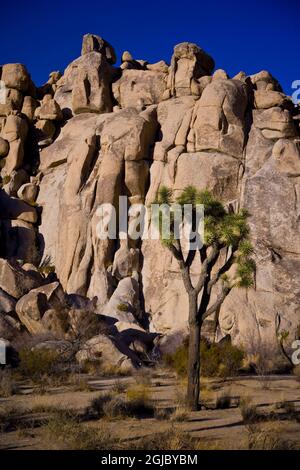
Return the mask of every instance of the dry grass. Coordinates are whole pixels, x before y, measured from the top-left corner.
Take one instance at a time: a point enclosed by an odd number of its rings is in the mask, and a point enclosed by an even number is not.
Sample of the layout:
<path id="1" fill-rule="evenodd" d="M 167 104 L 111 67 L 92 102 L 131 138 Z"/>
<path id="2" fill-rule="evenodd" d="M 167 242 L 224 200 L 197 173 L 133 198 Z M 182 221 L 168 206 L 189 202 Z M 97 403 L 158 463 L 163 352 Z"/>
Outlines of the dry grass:
<path id="1" fill-rule="evenodd" d="M 149 387 L 151 386 L 152 371 L 150 369 L 144 368 L 140 368 L 135 372 L 133 376 L 137 384 Z"/>
<path id="2" fill-rule="evenodd" d="M 0 396 L 1 398 L 5 398 L 9 397 L 13 395 L 17 392 L 17 388 L 15 382 L 12 372 L 9 370 L 2 370 L 4 371 L 0 371 Z"/>
<path id="3" fill-rule="evenodd" d="M 186 388 L 185 384 L 180 384 L 182 385 L 177 386 L 175 390 L 175 396 L 174 400 L 175 406 L 181 407 L 185 407 L 187 402 L 186 393 Z"/>
<path id="4" fill-rule="evenodd" d="M 185 408 L 179 407 L 177 407 L 172 414 L 171 413 L 170 420 L 173 422 L 182 422 L 187 421 L 188 417 L 188 412 Z"/>
<path id="5" fill-rule="evenodd" d="M 251 424 L 247 426 L 248 436 L 248 446 L 249 450 L 290 450 L 294 449 L 294 444 L 290 441 L 282 437 L 283 430 L 281 425 L 278 423 L 269 423 L 264 425 L 257 425 Z"/>
<path id="6" fill-rule="evenodd" d="M 192 438 L 187 434 L 173 427 L 171 427 L 162 433 L 158 433 L 138 439 L 137 441 L 128 443 L 125 449 L 132 450 L 196 450 L 198 442 Z"/>
<path id="7" fill-rule="evenodd" d="M 102 418 L 105 414 L 104 410 L 104 406 L 107 402 L 111 401 L 114 397 L 115 396 L 111 393 L 104 393 L 106 394 L 102 394 L 97 397 L 92 399 L 89 406 L 87 407 L 86 411 L 86 415 L 91 417 L 98 418 Z"/>
<path id="8" fill-rule="evenodd" d="M 126 386 L 120 379 L 116 379 L 113 384 L 112 391 L 118 394 L 124 393 L 126 390 Z"/>
<path id="9" fill-rule="evenodd" d="M 143 418 L 154 416 L 155 408 L 151 402 L 149 390 L 144 385 L 136 385 L 128 388 L 125 397 L 119 396 L 113 392 L 100 395 L 92 400 L 86 411 L 86 415 L 92 418 L 101 418 L 105 417 L 109 419 L 116 418 L 136 417 Z"/>
<path id="10" fill-rule="evenodd" d="M 133 386 L 128 388 L 126 392 L 126 405 L 128 412 L 129 416 L 141 417 L 154 416 L 154 407 L 151 401 L 151 395 L 148 387 L 141 384 L 137 384 L 139 385 Z"/>
<path id="11" fill-rule="evenodd" d="M 70 374 L 68 378 L 68 385 L 70 385 L 71 386 L 73 391 L 78 392 L 88 392 L 93 390 L 91 386 L 88 384 L 87 380 L 80 376 L 80 374 Z"/>
<path id="12" fill-rule="evenodd" d="M 123 369 L 119 366 L 115 365 L 115 366 L 103 364 L 102 359 L 98 359 L 94 360 L 87 360 L 82 364 L 81 368 L 84 373 L 91 375 L 95 375 L 105 377 L 112 377 L 127 376 L 132 373 L 128 370 Z"/>
<path id="13" fill-rule="evenodd" d="M 59 411 L 61 412 L 54 413 L 49 420 L 47 425 L 44 430 L 44 438 L 49 442 L 49 447 L 53 447 L 58 449 L 75 450 L 105 450 L 111 448 L 113 448 L 111 435 L 105 423 L 101 423 L 97 429 L 89 427 L 79 422 L 77 416 L 67 411 Z"/>
<path id="14" fill-rule="evenodd" d="M 154 411 L 154 418 L 160 421 L 165 421 L 169 420 L 172 414 L 172 410 L 169 409 L 156 407 Z"/>
<path id="15" fill-rule="evenodd" d="M 293 373 L 296 378 L 296 380 L 300 382 L 300 365 L 296 366 L 295 366 L 293 370 Z"/>
<path id="16" fill-rule="evenodd" d="M 257 409 L 257 406 L 252 402 L 251 398 L 247 397 L 244 397 L 240 399 L 239 407 L 243 420 L 245 424 L 251 424 L 259 420 L 261 417 Z"/>

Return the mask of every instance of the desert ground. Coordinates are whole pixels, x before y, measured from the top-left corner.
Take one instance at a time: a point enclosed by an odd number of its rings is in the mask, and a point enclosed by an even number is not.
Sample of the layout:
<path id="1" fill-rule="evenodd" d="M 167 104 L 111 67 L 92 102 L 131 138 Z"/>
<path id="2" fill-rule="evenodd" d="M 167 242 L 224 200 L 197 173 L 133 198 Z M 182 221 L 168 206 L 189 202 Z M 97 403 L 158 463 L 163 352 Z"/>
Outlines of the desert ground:
<path id="1" fill-rule="evenodd" d="M 0 399 L 0 450 L 71 449 L 172 449 L 176 450 L 269 449 L 300 449 L 300 382 L 294 375 L 244 376 L 222 379 L 217 378 L 201 379 L 201 410 L 189 413 L 185 407 L 185 382 L 170 371 L 162 369 L 145 369 L 131 376 L 119 377 L 101 377 L 75 373 L 71 384 L 32 384 L 25 380 L 16 381 L 12 390 Z M 125 403 L 134 404 L 130 412 L 121 405 Z"/>

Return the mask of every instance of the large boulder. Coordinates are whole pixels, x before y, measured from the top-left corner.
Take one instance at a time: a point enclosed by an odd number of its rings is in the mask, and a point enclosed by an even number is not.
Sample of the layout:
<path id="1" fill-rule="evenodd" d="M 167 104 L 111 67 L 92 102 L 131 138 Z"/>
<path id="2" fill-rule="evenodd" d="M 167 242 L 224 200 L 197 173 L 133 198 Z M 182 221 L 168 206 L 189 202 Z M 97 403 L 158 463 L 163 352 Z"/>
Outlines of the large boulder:
<path id="1" fill-rule="evenodd" d="M 132 107 L 141 107 L 159 103 L 162 99 L 163 95 L 166 89 L 166 73 L 149 70 L 146 71 L 142 70 L 124 70 L 120 79 L 113 84 L 113 93 L 116 100 L 121 108 Z"/>
<path id="2" fill-rule="evenodd" d="M 283 109 L 277 106 L 269 109 L 261 110 L 255 110 L 253 114 L 255 127 L 261 130 L 264 137 L 270 139 L 274 139 L 296 137 L 296 130 L 291 113 L 287 109 Z"/>
<path id="3" fill-rule="evenodd" d="M 168 87 L 171 96 L 178 96 L 176 97 L 192 94 L 194 89 L 198 95 L 197 79 L 211 74 L 214 68 L 214 61 L 202 48 L 192 43 L 184 42 L 174 46 L 174 52 L 172 57 L 170 71 L 168 81 Z"/>
<path id="4" fill-rule="evenodd" d="M 52 282 L 54 283 L 47 284 L 31 290 L 28 294 L 23 296 L 18 302 L 16 306 L 16 311 L 21 322 L 27 329 L 32 334 L 44 333 L 50 329 L 43 325 L 42 321 L 41 321 L 46 311 L 53 310 L 58 311 L 57 315 L 63 324 L 64 315 L 64 311 L 60 317 L 60 315 L 65 305 L 65 295 L 59 282 Z"/>
<path id="5" fill-rule="evenodd" d="M 113 64 L 116 62 L 116 55 L 114 50 L 112 46 L 105 40 L 99 36 L 92 34 L 85 34 L 83 37 L 81 55 L 89 54 L 91 52 L 97 52 L 103 55 L 106 59 L 108 63 Z"/>
<path id="6" fill-rule="evenodd" d="M 6 158 L 4 169 L 5 173 L 9 175 L 13 170 L 17 170 L 22 166 L 24 157 L 24 145 L 28 130 L 28 125 L 26 120 L 22 117 L 15 114 L 10 114 L 7 118 L 3 129 L 1 134 L 2 138 L 9 142 L 9 151 Z"/>
<path id="7" fill-rule="evenodd" d="M 2 238 L 2 244 L 1 249 L 2 251 L 8 259 L 17 260 L 21 260 L 22 262 L 29 263 L 39 264 L 41 255 L 37 246 L 38 238 L 37 229 L 30 223 L 20 220 L 13 220 L 4 219 L 0 223 Z"/>
<path id="8" fill-rule="evenodd" d="M 24 65 L 19 63 L 12 64 L 6 64 L 2 66 L 2 70 L 1 79 L 5 83 L 6 87 L 18 90 L 24 93 L 27 91 L 30 85 L 30 77 Z"/>
<path id="9" fill-rule="evenodd" d="M 9 313 L 14 311 L 15 309 L 16 303 L 16 299 L 11 296 L 1 288 L 0 291 L 0 313 Z"/>
<path id="10" fill-rule="evenodd" d="M 102 203 L 118 204 L 118 197 L 123 194 L 137 196 L 143 201 L 147 173 L 125 163 L 129 162 L 140 163 L 141 168 L 150 157 L 151 147 L 157 130 L 156 109 L 153 105 L 140 113 L 137 109 L 129 108 L 112 113 L 99 115 L 90 113 L 79 115 L 73 118 L 64 126 L 58 139 L 50 146 L 41 152 L 41 167 L 50 170 L 51 166 L 57 166 L 43 177 L 37 202 L 43 206 L 42 219 L 40 231 L 46 241 L 45 255 L 51 255 L 58 276 L 65 290 L 69 293 L 75 293 L 92 297 L 97 296 L 102 305 L 106 304 L 110 287 L 110 275 L 106 268 L 114 262 L 114 240 L 100 240 L 98 236 L 98 227 L 101 221 L 101 216 L 97 210 Z M 50 209 L 48 203 L 49 197 L 53 202 Z M 61 225 L 61 231 L 56 230 L 57 225 Z"/>
<path id="11" fill-rule="evenodd" d="M 120 281 L 116 289 L 112 295 L 108 302 L 103 309 L 101 313 L 106 316 L 112 317 L 117 321 L 122 321 L 134 323 L 138 323 L 137 322 L 136 318 L 138 318 L 140 314 L 139 289 L 139 284 L 137 280 L 132 277 L 126 277 Z"/>
<path id="12" fill-rule="evenodd" d="M 38 217 L 37 212 L 35 207 L 19 199 L 13 197 L 9 197 L 4 191 L 0 189 L 0 205 L 1 215 L 3 219 L 8 219 L 19 220 L 33 224 L 37 223 Z"/>
<path id="13" fill-rule="evenodd" d="M 62 110 L 65 117 L 69 117 L 73 114 L 88 112 L 104 113 L 111 111 L 113 106 L 112 101 L 110 86 L 116 75 L 116 70 L 109 63 L 104 55 L 94 51 L 92 51 L 83 55 L 71 63 L 67 68 L 63 76 L 58 82 L 54 98 Z"/>
<path id="14" fill-rule="evenodd" d="M 42 282 L 42 279 L 37 273 L 33 274 L 24 270 L 17 264 L 13 264 L 4 259 L 0 258 L 0 288 L 7 294 L 15 299 L 19 299 L 33 289 L 37 288 Z"/>
<path id="15" fill-rule="evenodd" d="M 247 89 L 246 85 L 237 80 L 226 80 L 222 79 L 212 81 L 212 83 L 206 86 L 195 108 L 191 133 L 193 134 L 193 138 L 196 151 L 212 149 L 241 159 L 245 141 L 245 117 L 248 101 Z"/>
<path id="16" fill-rule="evenodd" d="M 90 361 L 100 361 L 105 368 L 114 367 L 122 369 L 126 371 L 132 370 L 140 364 L 140 361 L 134 352 L 121 342 L 108 337 L 102 334 L 100 334 L 88 340 L 78 352 L 76 358 L 80 364 Z"/>

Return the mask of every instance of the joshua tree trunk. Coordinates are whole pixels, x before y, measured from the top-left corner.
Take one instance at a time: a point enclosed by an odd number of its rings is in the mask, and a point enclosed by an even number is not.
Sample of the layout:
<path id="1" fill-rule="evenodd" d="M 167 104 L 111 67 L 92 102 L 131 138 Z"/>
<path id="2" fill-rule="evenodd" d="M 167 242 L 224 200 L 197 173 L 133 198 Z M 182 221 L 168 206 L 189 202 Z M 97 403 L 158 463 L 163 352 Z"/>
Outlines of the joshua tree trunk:
<path id="1" fill-rule="evenodd" d="M 199 407 L 199 394 L 200 388 L 199 384 L 200 376 L 200 331 L 201 325 L 199 320 L 197 317 L 197 296 L 195 292 L 189 294 L 189 340 L 188 363 L 188 383 L 187 398 L 189 409 L 193 410 L 197 410 Z"/>

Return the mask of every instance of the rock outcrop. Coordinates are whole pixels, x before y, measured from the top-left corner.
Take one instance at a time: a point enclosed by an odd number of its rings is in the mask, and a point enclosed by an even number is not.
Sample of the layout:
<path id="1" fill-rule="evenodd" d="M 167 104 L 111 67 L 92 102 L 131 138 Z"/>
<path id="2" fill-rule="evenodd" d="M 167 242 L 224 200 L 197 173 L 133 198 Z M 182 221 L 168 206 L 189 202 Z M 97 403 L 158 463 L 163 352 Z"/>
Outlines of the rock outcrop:
<path id="1" fill-rule="evenodd" d="M 170 66 L 163 61 L 153 64 L 133 58 L 127 50 L 123 54 L 119 68 L 114 48 L 98 35 L 86 34 L 83 39 L 81 55 L 68 66 L 63 74 L 52 72 L 46 84 L 36 89 L 24 65 L 8 63 L 1 68 L 1 79 L 7 88 L 6 103 L 0 105 L 0 161 L 2 185 L 0 192 L 0 336 L 11 340 L 18 328 L 25 328 L 32 334 L 52 333 L 55 341 L 69 343 L 84 331 L 88 332 L 77 353 L 79 363 L 99 356 L 115 365 L 124 367 L 138 366 L 142 354 L 151 355 L 156 332 L 177 338 L 187 333 L 187 299 L 177 263 L 158 240 L 136 240 L 131 237 L 104 241 L 98 237 L 98 227 L 103 217 L 98 208 L 105 203 L 113 204 L 118 214 L 121 210 L 120 195 L 126 198 L 128 206 L 154 202 L 159 186 L 166 185 L 177 194 L 189 184 L 200 190 L 207 188 L 233 209 L 245 207 L 251 215 L 249 220 L 256 264 L 255 287 L 248 290 L 233 289 L 222 305 L 215 337 L 230 335 L 233 341 L 250 351 L 252 346 L 267 347 L 279 355 L 278 329 L 289 332 L 286 350 L 299 333 L 300 286 L 299 282 L 300 256 L 299 220 L 300 206 L 300 153 L 299 110 L 283 92 L 276 79 L 266 70 L 248 77 L 243 71 L 231 79 L 224 70 L 214 70 L 214 61 L 200 46 L 186 42 L 175 46 Z M 199 266 L 195 260 L 190 271 L 196 274 Z"/>

